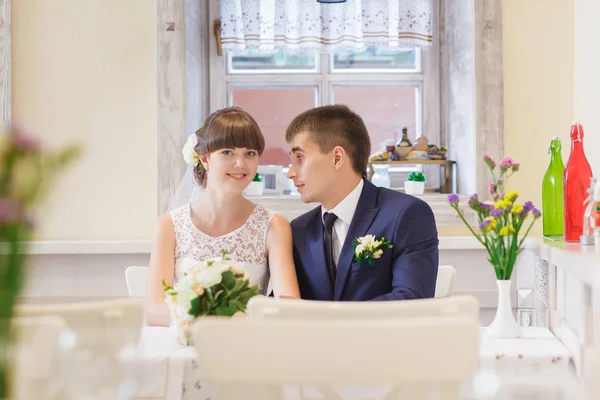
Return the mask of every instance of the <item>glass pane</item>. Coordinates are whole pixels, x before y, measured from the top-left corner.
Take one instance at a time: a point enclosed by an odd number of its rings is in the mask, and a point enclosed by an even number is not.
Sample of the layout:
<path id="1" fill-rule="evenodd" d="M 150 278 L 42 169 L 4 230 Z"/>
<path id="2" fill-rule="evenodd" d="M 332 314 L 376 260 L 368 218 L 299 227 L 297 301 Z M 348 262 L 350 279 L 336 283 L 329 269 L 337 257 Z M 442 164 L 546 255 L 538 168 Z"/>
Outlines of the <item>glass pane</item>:
<path id="1" fill-rule="evenodd" d="M 345 70 L 366 69 L 371 70 L 375 69 L 396 70 L 418 70 L 417 49 L 403 49 L 396 51 L 383 51 L 374 46 L 370 46 L 364 52 L 342 52 L 334 54 L 333 65 L 334 70 Z"/>
<path id="2" fill-rule="evenodd" d="M 409 140 L 414 143 L 416 138 L 417 120 L 417 87 L 358 87 L 334 86 L 334 103 L 339 104 L 345 104 L 362 117 L 371 137 L 371 153 L 374 153 L 380 149 L 380 143 L 387 139 L 393 139 L 397 142 L 402 138 L 402 127 L 407 126 Z"/>
<path id="3" fill-rule="evenodd" d="M 276 53 L 270 54 L 259 54 L 257 50 L 248 50 L 244 52 L 235 52 L 231 55 L 229 67 L 229 71 L 234 73 L 239 72 L 255 73 L 259 72 L 261 73 L 277 71 L 284 72 L 308 72 L 315 71 L 316 67 L 316 52 L 287 52 L 280 48 Z"/>
<path id="4" fill-rule="evenodd" d="M 257 122 L 265 138 L 265 150 L 260 159 L 260 165 L 281 165 L 287 167 L 290 163 L 288 144 L 285 139 L 285 130 L 294 117 L 306 110 L 315 107 L 317 89 L 313 87 L 285 87 L 271 88 L 267 87 L 257 88 L 238 88 L 232 89 L 232 104 L 241 107 L 252 115 Z"/>

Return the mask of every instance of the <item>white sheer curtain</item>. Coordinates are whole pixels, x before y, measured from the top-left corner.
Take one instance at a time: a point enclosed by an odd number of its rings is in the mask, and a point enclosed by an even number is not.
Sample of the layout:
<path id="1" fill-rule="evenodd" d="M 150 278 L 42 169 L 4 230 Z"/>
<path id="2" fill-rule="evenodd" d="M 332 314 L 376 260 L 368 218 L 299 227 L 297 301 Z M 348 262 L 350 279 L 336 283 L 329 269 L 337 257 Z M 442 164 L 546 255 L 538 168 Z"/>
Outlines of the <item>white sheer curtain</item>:
<path id="1" fill-rule="evenodd" d="M 430 46 L 432 42 L 432 0 L 348 0 L 344 3 L 332 4 L 325 4 L 312 0 L 221 0 L 221 33 L 222 47 L 224 51 L 241 51 L 249 49 L 257 49 L 261 52 L 273 52 L 280 48 L 292 51 L 307 49 L 315 49 L 326 53 L 343 49 L 353 51 L 361 51 L 371 44 L 383 49 L 409 48 Z"/>

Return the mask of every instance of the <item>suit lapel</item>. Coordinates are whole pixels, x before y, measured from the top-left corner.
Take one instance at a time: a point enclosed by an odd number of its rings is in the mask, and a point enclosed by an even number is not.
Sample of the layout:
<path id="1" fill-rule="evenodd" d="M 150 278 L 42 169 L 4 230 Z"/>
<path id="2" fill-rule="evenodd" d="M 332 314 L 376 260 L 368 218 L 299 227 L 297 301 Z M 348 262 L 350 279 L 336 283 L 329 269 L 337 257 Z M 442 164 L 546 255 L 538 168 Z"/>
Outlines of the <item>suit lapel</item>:
<path id="1" fill-rule="evenodd" d="M 333 283 L 329 272 L 326 263 L 324 248 L 324 238 L 323 225 L 321 217 L 320 208 L 312 224 L 312 229 L 310 237 L 310 242 L 313 261 L 313 272 L 315 277 L 318 282 L 322 282 L 327 287 L 327 291 L 331 297 L 333 290 Z"/>
<path id="2" fill-rule="evenodd" d="M 376 206 L 377 196 L 377 187 L 365 179 L 363 189 L 342 248 L 337 267 L 337 273 L 334 292 L 334 300 L 340 300 L 342 296 L 344 287 L 345 287 L 354 257 L 353 250 L 353 242 L 355 238 L 365 236 L 379 210 Z"/>

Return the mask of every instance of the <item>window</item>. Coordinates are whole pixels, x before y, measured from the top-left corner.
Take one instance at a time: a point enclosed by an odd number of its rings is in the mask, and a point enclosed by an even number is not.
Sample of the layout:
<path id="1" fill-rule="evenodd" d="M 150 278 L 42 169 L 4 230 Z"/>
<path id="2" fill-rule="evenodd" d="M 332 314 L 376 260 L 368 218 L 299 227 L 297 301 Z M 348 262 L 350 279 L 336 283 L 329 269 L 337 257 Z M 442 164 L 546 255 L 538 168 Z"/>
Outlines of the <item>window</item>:
<path id="1" fill-rule="evenodd" d="M 260 165 L 278 165 L 287 168 L 290 163 L 285 135 L 285 129 L 295 116 L 312 107 L 331 104 L 346 104 L 363 118 L 371 137 L 372 153 L 378 151 L 386 139 L 400 140 L 403 127 L 407 127 L 409 138 L 413 141 L 421 135 L 426 135 L 431 143 L 440 144 L 439 108 L 439 86 L 435 77 L 439 77 L 439 72 L 432 74 L 438 67 L 436 60 L 428 55 L 429 49 L 407 49 L 391 52 L 369 47 L 363 52 L 341 52 L 333 54 L 322 54 L 310 51 L 300 52 L 287 52 L 281 49 L 272 54 L 260 54 L 253 50 L 236 53 L 225 53 L 219 58 L 214 40 L 211 44 L 209 80 L 210 84 L 210 111 L 233 105 L 244 108 L 256 119 L 266 139 L 266 148 L 260 160 Z M 408 171 L 422 170 L 422 166 L 406 166 L 391 168 L 392 187 L 401 187 Z M 428 187 L 439 187 L 438 171 L 433 168 Z M 211 19 L 218 18 L 217 6 L 213 0 L 210 11 Z"/>

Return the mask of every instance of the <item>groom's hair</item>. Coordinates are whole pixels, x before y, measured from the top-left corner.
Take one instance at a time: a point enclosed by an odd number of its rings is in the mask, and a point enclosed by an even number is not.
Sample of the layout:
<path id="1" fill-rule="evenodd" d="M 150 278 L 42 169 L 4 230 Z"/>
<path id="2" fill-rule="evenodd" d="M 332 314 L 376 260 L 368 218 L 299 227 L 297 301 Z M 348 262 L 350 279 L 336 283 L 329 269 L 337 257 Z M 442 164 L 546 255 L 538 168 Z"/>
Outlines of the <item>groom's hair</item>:
<path id="1" fill-rule="evenodd" d="M 329 105 L 311 109 L 299 115 L 291 122 L 286 131 L 286 140 L 289 144 L 296 135 L 306 131 L 319 147 L 321 153 L 329 153 L 337 146 L 341 146 L 349 155 L 353 169 L 360 175 L 365 175 L 371 150 L 371 141 L 366 127 L 361 117 L 344 105 Z"/>

